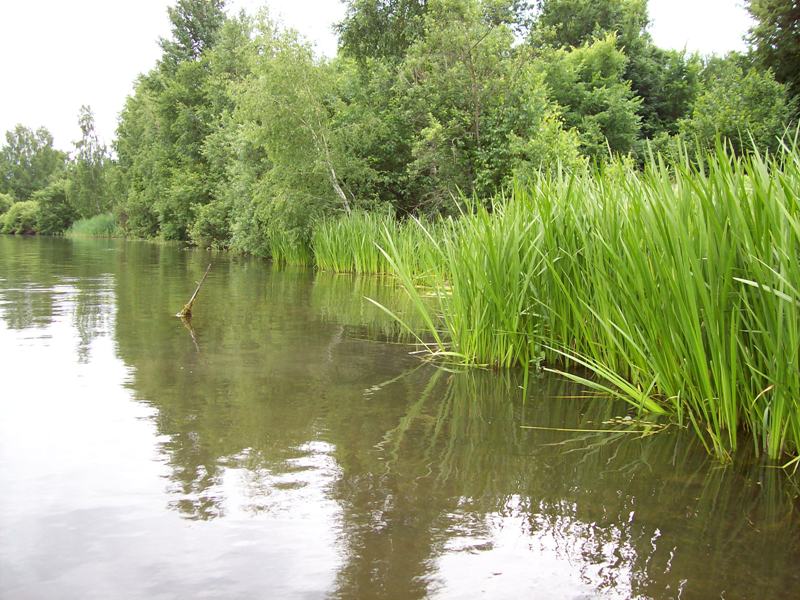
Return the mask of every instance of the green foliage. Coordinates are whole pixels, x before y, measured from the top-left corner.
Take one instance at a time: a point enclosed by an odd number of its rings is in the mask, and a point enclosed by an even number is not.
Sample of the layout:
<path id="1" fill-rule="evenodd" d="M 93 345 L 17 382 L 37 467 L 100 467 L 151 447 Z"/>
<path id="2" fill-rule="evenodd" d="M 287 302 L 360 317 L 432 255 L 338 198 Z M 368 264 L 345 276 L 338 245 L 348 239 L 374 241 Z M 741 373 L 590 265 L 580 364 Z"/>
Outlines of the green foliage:
<path id="1" fill-rule="evenodd" d="M 0 193 L 0 217 L 6 213 L 10 209 L 14 202 L 14 200 L 9 194 Z"/>
<path id="2" fill-rule="evenodd" d="M 358 210 L 389 209 L 399 216 L 458 213 L 461 196 L 486 199 L 509 187 L 513 179 L 532 180 L 547 171 L 580 172 L 590 163 L 608 161 L 609 153 L 642 159 L 646 138 L 656 150 L 678 154 L 675 136 L 682 132 L 706 136 L 709 97 L 719 92 L 708 72 L 701 78 L 699 58 L 656 48 L 646 32 L 646 3 L 641 0 L 543 0 L 531 14 L 527 2 L 514 0 L 351 1 L 339 29 L 343 39 L 339 58 L 323 60 L 295 33 L 284 31 L 262 14 L 259 18 L 225 18 L 217 0 L 186 0 L 170 12 L 174 29 L 158 67 L 141 78 L 123 110 L 115 146 L 118 162 L 113 174 L 119 190 L 114 212 L 125 231 L 136 236 L 186 240 L 268 256 L 278 247 L 309 248 L 313 222 Z M 754 127 L 758 145 L 768 137 L 765 120 L 783 121 L 782 107 L 766 102 L 762 115 L 737 120 L 737 127 Z M 744 72 L 730 76 L 727 88 L 746 78 Z"/>
<path id="3" fill-rule="evenodd" d="M 224 8 L 225 0 L 177 0 L 176 6 L 167 8 L 171 26 L 172 38 L 160 40 L 164 55 L 163 60 L 168 66 L 172 67 L 183 62 L 199 59 L 207 48 L 212 47 L 225 20 Z"/>
<path id="4" fill-rule="evenodd" d="M 430 3 L 425 22 L 425 36 L 410 49 L 402 70 L 405 87 L 401 92 L 408 120 L 415 134 L 412 143 L 412 160 L 407 167 L 408 177 L 418 185 L 414 194 L 427 213 L 454 208 L 453 197 L 460 190 L 471 194 L 476 192 L 482 152 L 486 146 L 487 118 L 503 101 L 504 89 L 509 85 L 512 62 L 500 59 L 509 54 L 514 35 L 506 25 L 495 26 L 484 21 L 481 4 L 471 0 L 439 0 Z M 490 174 L 484 174 L 485 179 L 496 179 Z"/>
<path id="5" fill-rule="evenodd" d="M 209 203 L 218 195 L 225 176 L 225 166 L 211 163 L 206 151 L 206 141 L 222 128 L 225 115 L 233 109 L 232 93 L 237 82 L 249 72 L 249 60 L 254 47 L 249 37 L 250 25 L 248 18 L 226 19 L 219 0 L 185 0 L 169 13 L 174 26 L 172 39 L 161 42 L 164 52 L 158 67 L 140 79 L 133 95 L 129 97 L 121 116 L 115 148 L 118 156 L 120 176 L 124 183 L 124 195 L 115 211 L 122 226 L 131 234 L 142 237 L 160 236 L 165 239 L 187 239 L 198 207 Z"/>
<path id="6" fill-rule="evenodd" d="M 790 120 L 791 108 L 785 87 L 776 81 L 769 71 L 760 72 L 753 68 L 745 71 L 735 61 L 735 57 L 713 61 L 706 67 L 704 91 L 697 98 L 690 117 L 680 122 L 680 132 L 691 141 L 696 139 L 703 148 L 713 149 L 718 137 L 722 137 L 740 154 L 750 149 L 777 151 Z"/>
<path id="7" fill-rule="evenodd" d="M 772 148 L 786 112 L 767 76 L 714 65 L 701 78 L 698 58 L 655 48 L 646 32 L 646 3 L 639 0 L 550 0 L 538 2 L 534 21 L 528 21 L 527 3 L 508 0 L 352 1 L 341 26 L 342 54 L 333 61 L 319 59 L 305 42 L 266 19 L 226 18 L 219 0 L 182 0 L 169 12 L 173 30 L 157 67 L 140 78 L 121 115 L 113 169 L 95 134 L 90 109 L 81 109 L 82 137 L 68 171 L 67 202 L 83 217 L 107 211 L 114 196 L 113 212 L 122 230 L 134 236 L 190 240 L 199 245 L 230 248 L 290 262 L 308 262 L 311 245 L 321 248 L 323 230 L 337 240 L 333 254 L 345 256 L 341 244 L 354 243 L 354 255 L 344 260 L 354 270 L 370 270 L 384 259 L 355 241 L 356 230 L 338 220 L 353 210 L 392 212 L 401 216 L 459 212 L 464 209 L 461 195 L 485 199 L 510 188 L 512 180 L 532 183 L 549 172 L 584 174 L 590 161 L 606 162 L 610 153 L 640 157 L 643 138 L 653 138 L 653 147 L 680 157 L 678 131 L 709 141 L 718 133 L 731 137 L 743 129 L 759 148 Z M 58 209 L 46 228 L 57 232 L 69 219 L 65 208 L 50 194 L 42 204 Z M 404 226 L 394 233 L 413 239 Z M 351 228 L 338 239 L 335 227 Z M 520 45 L 520 35 L 536 43 Z M 746 94 L 732 92 L 741 83 Z"/>
<path id="8" fill-rule="evenodd" d="M 387 59 L 391 61 L 400 61 L 412 43 L 423 35 L 423 18 L 427 3 L 423 0 L 347 0 L 347 11 L 343 21 L 337 24 L 336 28 L 340 39 L 340 47 L 345 54 L 362 62 L 372 59 Z"/>
<path id="9" fill-rule="evenodd" d="M 570 164 L 576 162 L 575 146 L 561 126 L 559 109 L 548 96 L 547 89 L 527 49 L 514 47 L 514 34 L 508 23 L 494 21 L 487 12 L 493 5 L 472 0 L 439 0 L 429 4 L 425 20 L 425 36 L 409 49 L 396 89 L 409 136 L 410 154 L 406 169 L 407 194 L 414 199 L 413 210 L 428 213 L 457 211 L 455 198 L 462 192 L 483 197 L 493 194 L 508 181 L 514 169 L 537 167 L 543 163 L 562 159 Z M 546 139 L 549 145 L 538 143 Z"/>
<path id="10" fill-rule="evenodd" d="M 800 97 L 800 26 L 800 6 L 796 0 L 749 0 L 745 5 L 756 23 L 749 31 L 749 38 L 755 59 L 760 67 L 771 69 L 777 81 L 786 85 L 791 96 L 796 99 Z"/>
<path id="11" fill-rule="evenodd" d="M 630 80 L 633 92 L 643 100 L 638 111 L 641 117 L 642 136 L 651 139 L 663 133 L 673 135 L 678 132 L 680 119 L 687 117 L 690 113 L 701 87 L 700 73 L 702 69 L 702 62 L 699 56 L 673 50 L 664 50 L 649 43 L 644 45 L 635 55 L 627 54 L 630 58 L 625 77 Z"/>
<path id="12" fill-rule="evenodd" d="M 43 189 L 34 193 L 32 199 L 36 201 L 38 206 L 37 227 L 38 233 L 46 235 L 57 235 L 63 233 L 78 217 L 78 213 L 68 201 L 68 182 L 62 179 L 52 183 Z"/>
<path id="13" fill-rule="evenodd" d="M 18 200 L 29 199 L 34 192 L 43 188 L 63 172 L 66 155 L 53 147 L 53 137 L 47 129 L 41 127 L 35 131 L 18 124 L 13 131 L 5 132 L 5 143 L 0 150 L 0 192 L 10 194 Z"/>
<path id="14" fill-rule="evenodd" d="M 128 97 L 121 113 L 115 143 L 120 175 L 124 182 L 124 195 L 119 199 L 115 209 L 121 226 L 136 237 L 154 237 L 158 232 L 158 218 L 154 208 L 156 201 L 165 185 L 167 172 L 166 153 L 158 142 L 160 128 L 157 120 L 150 83 L 147 78 L 141 78 L 137 84 L 134 94 Z"/>
<path id="15" fill-rule="evenodd" d="M 636 152 L 640 129 L 640 118 L 638 114 L 641 100 L 634 96 L 629 82 L 623 79 L 628 60 L 618 48 L 614 35 L 609 36 L 586 45 L 569 50 L 552 50 L 544 56 L 542 66 L 546 74 L 546 80 L 556 101 L 564 107 L 564 119 L 566 126 L 575 128 L 579 132 L 582 152 L 592 159 L 601 160 L 608 156 L 609 151 L 624 154 Z"/>
<path id="16" fill-rule="evenodd" d="M 630 81 L 631 89 L 642 101 L 637 111 L 641 118 L 641 135 L 646 138 L 652 138 L 664 132 L 674 135 L 677 131 L 677 120 L 687 115 L 698 91 L 700 63 L 698 56 L 687 56 L 683 53 L 656 47 L 646 30 L 648 20 L 646 0 L 538 0 L 539 15 L 532 29 L 530 39 L 534 47 L 545 46 L 565 49 L 578 48 L 615 35 L 617 50 L 627 56 L 627 63 L 621 75 L 620 82 Z"/>
<path id="17" fill-rule="evenodd" d="M 578 132 L 574 129 L 566 131 L 556 111 L 543 112 L 538 131 L 532 132 L 525 138 L 512 134 L 509 139 L 509 149 L 512 159 L 512 166 L 509 181 L 514 180 L 523 181 L 536 177 L 543 171 L 557 171 L 574 172 L 584 170 L 588 163 L 586 157 L 580 153 L 581 140 Z"/>
<path id="18" fill-rule="evenodd" d="M 201 206 L 209 201 L 208 186 L 208 181 L 202 172 L 189 168 L 183 169 L 175 168 L 170 172 L 169 187 L 165 188 L 154 205 L 159 221 L 160 236 L 167 240 L 181 240 L 187 238 L 189 229 L 194 218 L 196 204 Z"/>
<path id="19" fill-rule="evenodd" d="M 225 248 L 229 245 L 231 236 L 231 207 L 221 202 L 215 201 L 206 205 L 202 205 L 197 208 L 194 221 L 190 231 L 190 238 L 193 243 L 201 247 Z"/>
<path id="20" fill-rule="evenodd" d="M 640 39 L 648 23 L 647 0 L 537 0 L 538 15 L 530 36 L 535 45 L 546 45 L 556 48 L 580 47 L 607 37 L 611 32 L 618 36 L 623 46 L 638 49 Z"/>
<path id="21" fill-rule="evenodd" d="M 108 179 L 108 173 L 111 166 L 111 160 L 105 145 L 100 142 L 96 133 L 93 114 L 89 106 L 82 106 L 79 115 L 79 126 L 81 130 L 81 139 L 75 143 L 75 153 L 67 172 L 68 183 L 67 192 L 68 201 L 81 218 L 87 218 L 110 210 L 112 201 Z"/>
<path id="22" fill-rule="evenodd" d="M 33 234 L 37 232 L 37 223 L 39 212 L 38 202 L 32 200 L 15 202 L 8 211 L 2 217 L 2 233 L 13 234 Z"/>
<path id="23" fill-rule="evenodd" d="M 322 215 L 349 211 L 357 205 L 374 205 L 372 183 L 377 180 L 377 173 L 363 157 L 360 146 L 369 135 L 369 123 L 356 119 L 364 113 L 357 108 L 351 112 L 347 97 L 357 93 L 354 80 L 359 74 L 348 61 L 322 62 L 315 58 L 309 46 L 290 33 L 280 33 L 267 21 L 262 21 L 254 44 L 270 50 L 251 57 L 252 73 L 238 89 L 236 106 L 231 119 L 206 148 L 210 157 L 221 143 L 233 148 L 244 159 L 226 170 L 226 181 L 220 188 L 221 195 L 233 195 L 230 190 L 241 190 L 247 196 L 232 198 L 232 244 L 235 248 L 262 254 L 279 252 L 278 248 L 308 248 L 311 232 L 311 222 Z M 281 254 L 294 255 L 295 250 Z"/>
<path id="24" fill-rule="evenodd" d="M 263 45 L 271 44 L 272 52 L 261 56 L 254 66 L 254 72 L 240 100 L 236 116 L 242 122 L 253 124 L 247 130 L 253 141 L 261 147 L 270 160 L 270 171 L 261 181 L 270 187 L 274 196 L 290 203 L 304 205 L 309 212 L 332 210 L 349 211 L 356 198 L 345 181 L 370 176 L 369 169 L 355 152 L 350 152 L 347 131 L 339 128 L 335 115 L 344 109 L 337 92 L 347 74 L 330 63 L 323 63 L 316 60 L 309 46 L 301 42 L 291 33 L 279 34 L 269 31 L 259 40 Z"/>

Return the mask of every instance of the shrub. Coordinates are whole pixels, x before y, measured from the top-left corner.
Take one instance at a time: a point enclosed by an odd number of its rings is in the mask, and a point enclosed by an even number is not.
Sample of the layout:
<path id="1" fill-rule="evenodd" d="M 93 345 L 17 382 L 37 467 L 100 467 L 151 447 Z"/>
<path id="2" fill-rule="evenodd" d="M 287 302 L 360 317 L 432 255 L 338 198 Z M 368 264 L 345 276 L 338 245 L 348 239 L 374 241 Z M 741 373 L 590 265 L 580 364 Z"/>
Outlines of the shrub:
<path id="1" fill-rule="evenodd" d="M 746 72 L 731 60 L 719 60 L 710 66 L 706 89 L 696 100 L 690 117 L 680 121 L 680 133 L 689 141 L 697 140 L 701 147 L 713 150 L 719 136 L 727 140 L 738 155 L 754 148 L 776 152 L 790 120 L 792 109 L 785 86 L 775 81 L 771 72 L 752 69 Z"/>
<path id="2" fill-rule="evenodd" d="M 4 215 L 11 207 L 14 203 L 13 198 L 7 194 L 0 193 L 0 215 Z"/>
<path id="3" fill-rule="evenodd" d="M 39 204 L 35 201 L 31 200 L 27 201 L 14 203 L 11 207 L 5 214 L 3 220 L 2 232 L 13 234 L 35 234 L 37 231 L 37 221 L 39 210 Z"/>
<path id="4" fill-rule="evenodd" d="M 48 235 L 55 235 L 62 234 L 72 223 L 77 217 L 77 213 L 67 200 L 66 180 L 60 180 L 52 183 L 43 189 L 34 193 L 32 199 L 37 201 L 39 210 L 38 217 L 38 233 Z"/>
<path id="5" fill-rule="evenodd" d="M 231 210 L 229 206 L 222 202 L 215 201 L 205 205 L 199 206 L 196 210 L 196 216 L 189 233 L 190 239 L 197 246 L 204 247 L 225 248 L 230 244 L 231 232 Z"/>

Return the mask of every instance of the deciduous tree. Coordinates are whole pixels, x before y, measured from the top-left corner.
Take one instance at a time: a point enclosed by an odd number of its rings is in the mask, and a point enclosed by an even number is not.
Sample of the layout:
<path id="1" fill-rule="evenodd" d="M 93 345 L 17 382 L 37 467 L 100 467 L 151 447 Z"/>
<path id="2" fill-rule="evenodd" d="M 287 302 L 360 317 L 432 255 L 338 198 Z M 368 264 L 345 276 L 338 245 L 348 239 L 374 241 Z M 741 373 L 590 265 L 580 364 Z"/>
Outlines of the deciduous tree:
<path id="1" fill-rule="evenodd" d="M 800 0 L 748 0 L 747 7 L 755 22 L 748 35 L 756 60 L 762 68 L 771 68 L 777 81 L 786 84 L 792 97 L 796 98 L 800 97 Z"/>
<path id="2" fill-rule="evenodd" d="M 18 200 L 28 200 L 35 191 L 43 188 L 51 181 L 62 173 L 65 165 L 66 154 L 53 146 L 53 138 L 49 131 L 42 127 L 35 131 L 18 124 L 13 130 L 5 133 L 6 144 L 0 150 L 0 192 L 10 193 Z"/>
<path id="3" fill-rule="evenodd" d="M 107 147 L 100 142 L 95 129 L 94 116 L 89 106 L 83 105 L 79 113 L 79 125 L 82 137 L 74 144 L 75 149 L 68 172 L 67 196 L 70 204 L 81 218 L 87 218 L 110 210 L 112 200 L 110 196 L 107 178 L 111 162 Z"/>
<path id="4" fill-rule="evenodd" d="M 704 147 L 712 149 L 718 136 L 729 142 L 738 154 L 755 148 L 762 151 L 766 149 L 773 150 L 777 149 L 789 123 L 791 108 L 786 87 L 775 80 L 770 71 L 760 71 L 754 68 L 743 69 L 735 55 L 724 59 L 713 59 L 705 69 L 703 90 L 695 102 L 690 117 L 680 122 L 680 131 L 689 141 L 696 140 Z"/>

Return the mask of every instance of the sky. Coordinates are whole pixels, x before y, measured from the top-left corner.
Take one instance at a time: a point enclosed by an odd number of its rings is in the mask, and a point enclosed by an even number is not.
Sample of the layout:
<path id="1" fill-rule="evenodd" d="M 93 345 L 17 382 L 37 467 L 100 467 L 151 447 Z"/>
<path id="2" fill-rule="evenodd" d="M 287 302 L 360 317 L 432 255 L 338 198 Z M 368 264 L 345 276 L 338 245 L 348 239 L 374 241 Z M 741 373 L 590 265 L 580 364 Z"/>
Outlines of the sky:
<path id="1" fill-rule="evenodd" d="M 53 133 L 56 147 L 69 151 L 80 134 L 77 119 L 81 104 L 92 106 L 99 136 L 108 143 L 113 138 L 119 113 L 136 77 L 154 66 L 160 54 L 158 39 L 169 35 L 170 28 L 166 10 L 175 0 L 0 0 L 0 135 L 18 123 L 34 128 L 44 125 Z M 650 0 L 651 33 L 657 45 L 709 54 L 745 49 L 742 38 L 750 25 L 742 0 Z M 316 44 L 318 51 L 331 57 L 336 51 L 336 38 L 330 27 L 344 15 L 344 5 L 338 0 L 229 0 L 230 11 L 243 10 L 252 13 L 264 5 L 285 24 L 296 29 Z"/>

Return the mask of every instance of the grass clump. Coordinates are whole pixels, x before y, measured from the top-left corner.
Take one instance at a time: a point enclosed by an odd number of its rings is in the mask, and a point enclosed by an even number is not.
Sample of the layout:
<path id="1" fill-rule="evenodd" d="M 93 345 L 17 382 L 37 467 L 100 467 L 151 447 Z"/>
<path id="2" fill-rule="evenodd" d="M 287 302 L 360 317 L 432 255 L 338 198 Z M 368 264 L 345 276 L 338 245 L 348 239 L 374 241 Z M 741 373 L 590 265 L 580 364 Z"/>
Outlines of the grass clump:
<path id="1" fill-rule="evenodd" d="M 308 244 L 294 230 L 283 230 L 276 227 L 269 230 L 269 248 L 270 256 L 276 265 L 307 266 L 314 264 L 314 257 Z"/>
<path id="2" fill-rule="evenodd" d="M 320 270 L 338 273 L 381 274 L 389 272 L 389 266 L 376 243 L 379 239 L 384 228 L 388 228 L 396 233 L 398 226 L 393 216 L 382 214 L 358 211 L 344 217 L 321 219 L 314 228 L 311 241 L 316 265 Z"/>
<path id="3" fill-rule="evenodd" d="M 502 367 L 543 365 L 625 399 L 644 411 L 666 413 L 694 427 L 712 452 L 725 460 L 738 448 L 744 431 L 758 450 L 773 458 L 800 450 L 800 152 L 795 147 L 773 157 L 733 157 L 720 148 L 700 164 L 686 160 L 674 167 L 653 159 L 641 173 L 621 164 L 590 174 L 542 176 L 487 208 L 478 206 L 450 224 L 449 235 L 437 236 L 423 223 L 416 226 L 427 237 L 435 255 L 429 261 L 442 265 L 427 281 L 433 291 L 420 289 L 414 275 L 420 268 L 416 258 L 400 247 L 401 236 L 387 226 L 383 232 L 384 257 L 404 287 L 430 333 L 429 349 L 470 363 Z M 590 380 L 576 376 L 574 366 L 590 369 L 597 376 Z"/>
<path id="4" fill-rule="evenodd" d="M 425 222 L 422 230 L 418 225 L 423 223 L 414 220 L 400 221 L 387 214 L 358 211 L 346 216 L 322 219 L 316 223 L 312 236 L 312 246 L 315 264 L 320 270 L 338 273 L 373 274 L 394 274 L 394 268 L 381 248 L 381 241 L 387 235 L 392 239 L 397 251 L 401 256 L 403 265 L 410 269 L 412 278 L 417 281 L 425 279 L 434 273 L 441 273 L 443 265 L 436 244 L 448 231 L 447 221 L 441 221 L 436 224 Z"/>
<path id="5" fill-rule="evenodd" d="M 38 229 L 39 203 L 33 200 L 14 202 L 11 206 L 0 219 L 2 233 L 13 234 L 22 234 L 26 235 L 35 234 Z"/>
<path id="6" fill-rule="evenodd" d="M 498 204 L 488 209 L 480 205 L 470 214 L 436 227 L 417 220 L 416 225 L 426 239 L 430 255 L 422 260 L 411 244 L 401 245 L 405 239 L 393 235 L 387 228 L 384 232 L 385 256 L 427 324 L 427 332 L 434 338 L 436 354 L 456 356 L 465 363 L 503 367 L 526 365 L 538 360 L 541 320 L 535 308 L 529 305 L 536 276 L 541 274 L 542 260 L 535 247 L 536 231 L 541 229 L 535 221 L 521 218 L 516 204 Z M 421 272 L 425 272 L 427 287 L 420 289 L 416 277 Z"/>
<path id="7" fill-rule="evenodd" d="M 105 238 L 121 237 L 122 232 L 117 223 L 116 219 L 112 213 L 102 213 L 89 218 L 80 219 L 74 222 L 64 234 L 68 237 Z"/>

